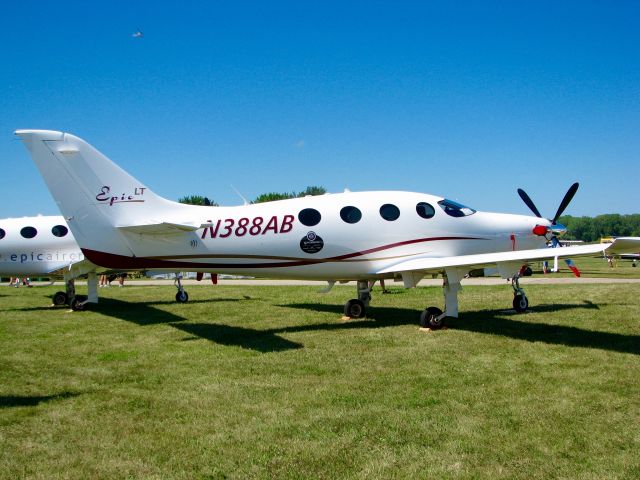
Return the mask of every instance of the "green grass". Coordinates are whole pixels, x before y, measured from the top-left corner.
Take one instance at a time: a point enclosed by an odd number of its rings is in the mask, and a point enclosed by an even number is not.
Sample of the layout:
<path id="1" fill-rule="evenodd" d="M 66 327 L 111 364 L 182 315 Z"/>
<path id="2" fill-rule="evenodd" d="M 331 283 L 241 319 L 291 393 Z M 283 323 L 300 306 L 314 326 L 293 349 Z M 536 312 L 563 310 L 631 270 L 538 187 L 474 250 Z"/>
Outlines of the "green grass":
<path id="1" fill-rule="evenodd" d="M 613 259 L 613 269 L 604 258 L 580 257 L 572 259 L 579 269 L 583 277 L 588 278 L 640 278 L 640 263 L 637 267 L 633 267 L 633 263 L 629 260 L 623 259 Z M 573 277 L 573 274 L 566 265 L 563 259 L 559 259 L 558 263 L 560 272 L 549 274 L 553 277 Z M 542 263 L 537 262 L 532 265 L 535 276 L 542 276 Z M 548 266 L 553 267 L 552 260 Z"/>
<path id="2" fill-rule="evenodd" d="M 425 333 L 417 330 L 419 311 L 427 305 L 441 305 L 440 288 L 405 290 L 393 286 L 389 295 L 376 294 L 367 320 L 341 321 L 342 304 L 354 294 L 354 288 L 337 287 L 328 295 L 318 295 L 313 287 L 227 286 L 189 286 L 190 303 L 175 305 L 173 287 L 128 286 L 101 290 L 101 303 L 92 311 L 79 313 L 45 307 L 55 287 L 0 289 L 0 478 L 523 478 L 640 478 L 640 284 L 604 285 L 528 286 L 532 312 L 520 316 L 507 309 L 511 301 L 510 287 L 466 287 L 460 295 L 461 317 L 447 330 Z"/>

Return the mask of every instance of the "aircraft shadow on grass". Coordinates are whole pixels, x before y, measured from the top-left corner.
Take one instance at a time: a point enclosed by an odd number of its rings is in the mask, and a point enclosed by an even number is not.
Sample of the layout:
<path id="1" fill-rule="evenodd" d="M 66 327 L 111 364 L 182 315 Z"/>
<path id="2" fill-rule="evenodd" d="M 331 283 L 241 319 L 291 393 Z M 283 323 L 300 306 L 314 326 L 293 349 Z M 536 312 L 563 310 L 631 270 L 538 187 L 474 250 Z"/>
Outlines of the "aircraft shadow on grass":
<path id="1" fill-rule="evenodd" d="M 238 346 L 242 348 L 254 350 L 262 353 L 275 352 L 303 348 L 302 344 L 285 339 L 276 333 L 284 332 L 285 328 L 281 331 L 273 329 L 262 330 L 238 327 L 222 324 L 200 323 L 182 323 L 180 324 L 172 324 L 173 327 L 200 338 L 203 338 L 222 345 L 231 346 Z"/>
<path id="2" fill-rule="evenodd" d="M 418 323 L 418 313 L 413 309 L 381 307 L 371 307 L 370 318 L 339 323 L 320 323 L 261 330 L 214 323 L 195 323 L 185 322 L 185 317 L 157 308 L 158 305 L 176 305 L 169 301 L 149 302 L 145 304 L 135 304 L 115 299 L 103 299 L 95 308 L 99 313 L 143 326 L 158 324 L 166 324 L 193 336 L 226 346 L 236 346 L 264 353 L 304 348 L 302 344 L 288 340 L 279 335 L 283 334 L 310 331 L 334 331 L 357 328 L 373 329 Z M 448 319 L 449 327 L 465 331 L 502 336 L 519 340 L 577 347 L 586 347 L 640 355 L 640 336 L 587 330 L 576 327 L 528 322 L 517 319 L 523 317 L 511 310 L 485 310 L 474 312 L 465 312 L 460 319 Z M 532 312 L 544 313 L 565 310 L 588 309 L 598 310 L 599 306 L 587 300 L 582 303 L 545 305 L 533 307 Z M 341 306 L 316 303 L 278 305 L 281 307 L 342 314 Z M 247 300 L 235 298 L 225 298 L 192 302 L 242 302 Z"/>
<path id="3" fill-rule="evenodd" d="M 165 324 L 189 334 L 197 338 L 205 339 L 218 344 L 229 346 L 238 346 L 264 353 L 281 351 L 302 348 L 301 344 L 287 340 L 268 330 L 259 330 L 212 323 L 195 323 L 185 322 L 186 318 L 155 307 L 159 305 L 176 305 L 175 302 L 168 301 L 148 302 L 144 304 L 135 304 L 115 299 L 101 299 L 100 303 L 92 308 L 104 315 L 116 318 L 142 326 L 160 324 Z M 208 300 L 191 301 L 182 307 L 188 308 L 191 303 L 240 302 L 251 301 L 251 298 L 217 298 Z"/>
<path id="4" fill-rule="evenodd" d="M 640 355 L 640 335 L 629 335 L 581 329 L 577 327 L 529 322 L 517 319 L 524 317 L 513 310 L 484 310 L 475 312 L 464 312 L 459 319 L 448 318 L 447 325 L 451 328 L 478 333 L 496 335 L 531 342 L 538 342 L 575 347 L 585 347 Z M 371 307 L 369 311 L 370 316 L 369 320 L 360 320 L 337 324 L 319 324 L 285 328 L 275 332 L 279 333 L 310 330 L 336 330 L 348 328 L 382 328 L 408 324 L 418 324 L 418 316 L 415 310 L 411 309 L 380 307 Z M 557 304 L 532 307 L 531 312 L 556 312 L 564 310 L 587 309 L 599 310 L 599 306 L 589 301 L 578 304 Z M 341 314 L 340 309 L 332 305 L 307 303 L 309 304 L 300 304 L 280 305 L 283 307 L 296 308 L 317 311 L 323 311 Z"/>
<path id="5" fill-rule="evenodd" d="M 80 395 L 80 393 L 70 392 L 62 392 L 62 393 L 51 395 L 28 395 L 22 396 L 0 395 L 0 408 L 23 407 L 36 406 L 42 403 L 60 399 L 72 398 Z"/>

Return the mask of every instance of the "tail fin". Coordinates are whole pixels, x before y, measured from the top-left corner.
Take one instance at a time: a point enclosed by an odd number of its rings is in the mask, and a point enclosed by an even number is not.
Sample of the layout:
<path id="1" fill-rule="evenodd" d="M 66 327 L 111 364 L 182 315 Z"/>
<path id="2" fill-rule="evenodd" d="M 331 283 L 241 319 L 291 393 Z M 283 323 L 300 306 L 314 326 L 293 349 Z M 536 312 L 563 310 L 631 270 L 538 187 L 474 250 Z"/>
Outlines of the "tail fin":
<path id="1" fill-rule="evenodd" d="M 157 224 L 159 218 L 168 219 L 175 218 L 181 205 L 158 196 L 147 187 L 83 140 L 68 133 L 40 130 L 19 130 L 15 132 L 23 141 L 72 231 L 81 248 L 130 256 L 136 256 L 126 238 L 119 229 L 134 226 Z"/>

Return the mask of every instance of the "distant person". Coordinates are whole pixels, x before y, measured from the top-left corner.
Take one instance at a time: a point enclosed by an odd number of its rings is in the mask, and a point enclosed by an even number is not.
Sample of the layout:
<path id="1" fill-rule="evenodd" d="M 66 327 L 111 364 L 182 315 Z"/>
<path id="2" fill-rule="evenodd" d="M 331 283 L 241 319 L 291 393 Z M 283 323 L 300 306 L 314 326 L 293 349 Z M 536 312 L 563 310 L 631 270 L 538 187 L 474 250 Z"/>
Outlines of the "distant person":
<path id="1" fill-rule="evenodd" d="M 127 276 L 127 273 L 125 272 L 118 274 L 118 285 L 119 287 L 123 287 L 124 285 L 124 281 Z"/>
<path id="2" fill-rule="evenodd" d="M 100 274 L 99 285 L 101 287 L 108 287 L 109 285 L 107 282 L 107 276 L 106 274 L 102 274 L 101 276 Z"/>
<path id="3" fill-rule="evenodd" d="M 382 293 L 388 293 L 388 291 L 386 288 L 384 279 L 380 279 L 379 281 L 382 289 Z M 371 291 L 376 282 L 376 280 L 372 280 L 374 281 L 369 282 L 369 290 Z"/>
<path id="4" fill-rule="evenodd" d="M 26 277 L 23 277 L 22 282 L 23 286 L 32 287 L 31 283 L 30 282 L 30 278 Z"/>

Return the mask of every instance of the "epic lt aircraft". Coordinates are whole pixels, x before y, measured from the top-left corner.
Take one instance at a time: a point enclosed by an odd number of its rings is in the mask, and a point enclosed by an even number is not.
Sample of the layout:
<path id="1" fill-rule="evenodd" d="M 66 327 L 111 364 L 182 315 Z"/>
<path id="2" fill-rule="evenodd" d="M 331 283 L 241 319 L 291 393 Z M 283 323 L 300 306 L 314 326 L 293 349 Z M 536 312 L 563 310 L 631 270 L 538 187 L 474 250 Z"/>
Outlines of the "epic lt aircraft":
<path id="1" fill-rule="evenodd" d="M 54 293 L 53 300 L 54 305 L 73 304 L 75 293 L 73 279 L 80 275 L 87 274 L 95 276 L 96 265 L 86 260 L 62 216 L 38 216 L 34 217 L 11 218 L 0 220 L 0 276 L 63 276 L 68 291 Z M 90 296 L 93 300 L 97 302 L 97 290 L 92 297 L 90 288 Z"/>
<path id="2" fill-rule="evenodd" d="M 105 273 L 113 269 L 99 267 L 85 258 L 62 216 L 40 216 L 0 219 L 0 276 L 20 277 L 31 276 L 63 277 L 67 291 L 53 294 L 53 304 L 57 306 L 68 304 L 74 310 L 84 310 L 86 303 L 98 303 L 97 273 Z M 82 275 L 87 275 L 88 297 L 76 296 L 75 287 L 75 279 Z M 176 273 L 176 285 L 179 291 L 175 298 L 180 302 L 186 300 L 181 296 L 186 295 L 182 287 L 179 271 L 159 272 L 155 270 L 147 273 Z"/>
<path id="3" fill-rule="evenodd" d="M 155 269 L 201 271 L 329 281 L 330 286 L 337 281 L 357 280 L 357 297 L 345 303 L 345 316 L 363 317 L 370 300 L 368 281 L 401 276 L 406 288 L 414 287 L 427 273 L 443 274 L 445 310 L 430 306 L 421 313 L 421 325 L 440 328 L 446 316 L 457 317 L 460 281 L 473 268 L 496 267 L 503 278 L 511 278 L 514 292 L 513 308 L 523 312 L 528 306 L 528 300 L 519 284 L 520 270 L 530 261 L 556 257 L 567 258 L 604 252 L 620 252 L 637 249 L 640 238 L 616 239 L 613 243 L 548 249 L 547 243 L 566 230 L 556 222 L 577 190 L 577 183 L 566 194 L 553 220 L 543 219 L 527 195 L 522 196 L 536 216 L 480 212 L 441 197 L 420 193 L 393 191 L 349 192 L 232 207 L 206 207 L 181 204 L 162 198 L 79 137 L 58 131 L 18 130 L 17 134 L 24 142 L 87 259 L 101 266 L 114 269 Z"/>

